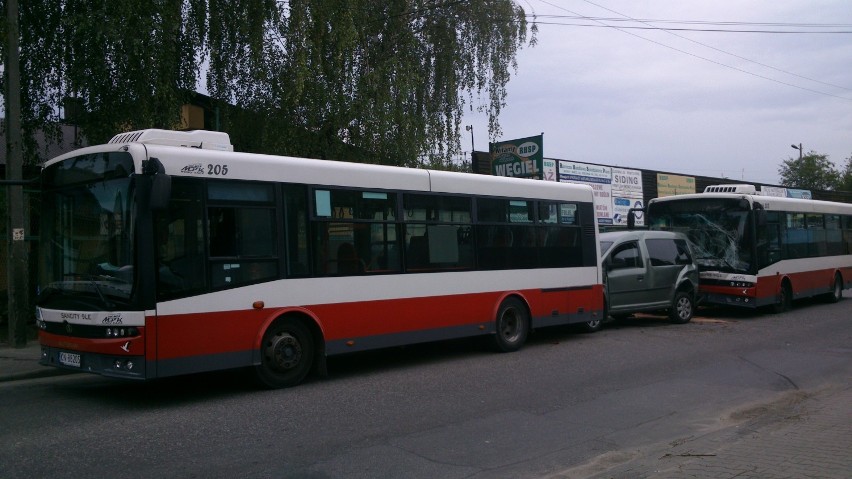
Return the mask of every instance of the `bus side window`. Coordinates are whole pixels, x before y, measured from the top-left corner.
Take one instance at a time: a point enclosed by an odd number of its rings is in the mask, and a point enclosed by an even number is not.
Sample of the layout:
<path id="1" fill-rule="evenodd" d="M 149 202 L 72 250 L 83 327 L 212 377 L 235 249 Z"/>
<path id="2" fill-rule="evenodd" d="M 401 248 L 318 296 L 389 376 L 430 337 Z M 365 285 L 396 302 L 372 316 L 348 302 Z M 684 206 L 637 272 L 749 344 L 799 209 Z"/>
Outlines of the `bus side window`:
<path id="1" fill-rule="evenodd" d="M 208 185 L 208 234 L 210 283 L 213 289 L 233 287 L 277 278 L 279 265 L 278 248 L 278 223 L 275 219 L 276 211 L 273 186 L 269 183 L 253 182 L 232 182 L 210 181 Z"/>

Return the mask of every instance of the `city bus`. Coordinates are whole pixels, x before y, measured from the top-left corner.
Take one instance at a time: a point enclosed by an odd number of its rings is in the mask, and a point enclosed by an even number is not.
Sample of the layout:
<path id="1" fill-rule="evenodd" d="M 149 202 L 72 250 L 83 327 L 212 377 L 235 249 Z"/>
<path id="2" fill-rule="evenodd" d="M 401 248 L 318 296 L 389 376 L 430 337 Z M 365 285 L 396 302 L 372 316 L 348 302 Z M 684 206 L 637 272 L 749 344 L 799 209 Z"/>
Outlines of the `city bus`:
<path id="1" fill-rule="evenodd" d="M 590 330 L 598 329 L 605 313 L 592 189 L 588 186 L 430 170 L 234 152 L 226 132 L 145 130 L 116 135 L 107 144 L 83 148 L 50 160 L 43 164 L 37 311 L 42 364 L 126 379 L 149 379 L 233 368 L 250 369 L 262 385 L 273 388 L 297 385 L 310 373 L 327 374 L 327 357 L 387 347 L 483 335 L 500 352 L 518 351 L 533 328 L 572 324 Z"/>
<path id="2" fill-rule="evenodd" d="M 692 240 L 700 273 L 700 289 L 704 303 L 752 308 L 767 307 L 778 313 L 791 309 L 793 300 L 820 295 L 832 303 L 840 300 L 844 289 L 852 287 L 852 204 L 762 195 L 753 185 L 713 185 L 701 193 L 663 197 L 650 200 L 646 209 L 646 221 L 651 229 L 682 231 Z"/>

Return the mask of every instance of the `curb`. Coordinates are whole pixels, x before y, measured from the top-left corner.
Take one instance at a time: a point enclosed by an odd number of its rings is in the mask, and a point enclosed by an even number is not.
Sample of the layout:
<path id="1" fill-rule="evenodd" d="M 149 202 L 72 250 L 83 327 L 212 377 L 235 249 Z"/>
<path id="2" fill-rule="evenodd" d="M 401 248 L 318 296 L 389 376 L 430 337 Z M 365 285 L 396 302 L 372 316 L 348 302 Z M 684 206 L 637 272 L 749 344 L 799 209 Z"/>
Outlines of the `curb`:
<path id="1" fill-rule="evenodd" d="M 79 374 L 74 371 L 67 371 L 56 368 L 53 368 L 45 366 L 43 371 L 37 370 L 23 372 L 4 374 L 0 374 L 0 383 L 23 380 L 46 378 L 74 374 Z"/>

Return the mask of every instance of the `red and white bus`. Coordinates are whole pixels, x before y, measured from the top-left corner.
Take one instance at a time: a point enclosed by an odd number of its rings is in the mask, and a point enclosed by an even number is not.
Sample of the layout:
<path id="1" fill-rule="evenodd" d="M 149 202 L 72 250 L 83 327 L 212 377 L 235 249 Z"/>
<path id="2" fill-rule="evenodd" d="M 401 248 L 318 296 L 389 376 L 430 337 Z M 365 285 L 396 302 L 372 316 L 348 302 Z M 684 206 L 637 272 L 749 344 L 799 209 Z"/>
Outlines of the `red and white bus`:
<path id="1" fill-rule="evenodd" d="M 435 171 L 233 152 L 228 134 L 204 131 L 184 132 L 145 130 L 115 136 L 108 144 L 81 149 L 46 162 L 42 174 L 43 199 L 37 317 L 43 364 L 121 378 L 146 379 L 230 368 L 251 367 L 266 387 L 297 385 L 311 370 L 323 373 L 327 356 L 399 345 L 489 334 L 501 352 L 521 348 L 531 328 L 576 323 L 594 331 L 603 319 L 603 290 L 592 191 L 588 186 Z"/>
<path id="2" fill-rule="evenodd" d="M 789 310 L 793 300 L 820 295 L 833 302 L 841 299 L 843 289 L 852 287 L 852 204 L 760 195 L 753 185 L 721 185 L 707 187 L 704 193 L 681 195 L 653 199 L 646 205 L 647 223 L 651 229 L 682 231 L 693 241 L 700 270 L 700 287 L 705 303 L 738 306 L 753 308 L 768 306 L 777 312 Z"/>

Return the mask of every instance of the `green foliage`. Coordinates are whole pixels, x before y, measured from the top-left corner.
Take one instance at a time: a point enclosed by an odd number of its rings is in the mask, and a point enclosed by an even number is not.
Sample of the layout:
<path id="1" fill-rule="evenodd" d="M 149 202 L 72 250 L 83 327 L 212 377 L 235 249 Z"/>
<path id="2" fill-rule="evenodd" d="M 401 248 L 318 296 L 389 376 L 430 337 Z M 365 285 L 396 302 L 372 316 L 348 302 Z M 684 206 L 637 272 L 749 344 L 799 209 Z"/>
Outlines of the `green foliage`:
<path id="1" fill-rule="evenodd" d="M 106 0 L 41 0 L 21 2 L 22 123 L 25 134 L 40 129 L 54 132 L 68 100 L 79 107 L 76 120 L 91 143 L 104 142 L 117 132 L 146 127 L 171 128 L 178 125 L 181 105 L 196 86 L 199 67 L 198 54 L 203 46 L 201 34 L 204 16 L 198 14 L 198 2 L 132 0 L 118 2 Z"/>
<path id="2" fill-rule="evenodd" d="M 812 151 L 800 158 L 790 158 L 784 161 L 778 171 L 783 185 L 796 188 L 815 190 L 834 190 L 839 186 L 841 177 L 832 162 L 828 159 L 828 155 L 821 155 Z"/>
<path id="3" fill-rule="evenodd" d="M 846 158 L 846 163 L 840 179 L 838 190 L 852 193 L 852 155 Z"/>
<path id="4" fill-rule="evenodd" d="M 222 117 L 225 128 L 255 151 L 366 161 L 410 166 L 447 163 L 460 151 L 459 127 L 464 111 L 475 108 L 488 114 L 491 139 L 501 134 L 498 116 L 506 101 L 506 88 L 518 49 L 526 43 L 527 25 L 523 8 L 508 0 L 177 0 L 29 0 L 21 3 L 21 56 L 23 87 L 23 121 L 25 133 L 45 129 L 58 136 L 57 124 L 67 97 L 82 108 L 76 120 L 91 144 L 106 141 L 117 132 L 143 128 L 175 128 L 183 105 L 203 75 L 211 98 L 236 105 L 238 109 Z"/>

